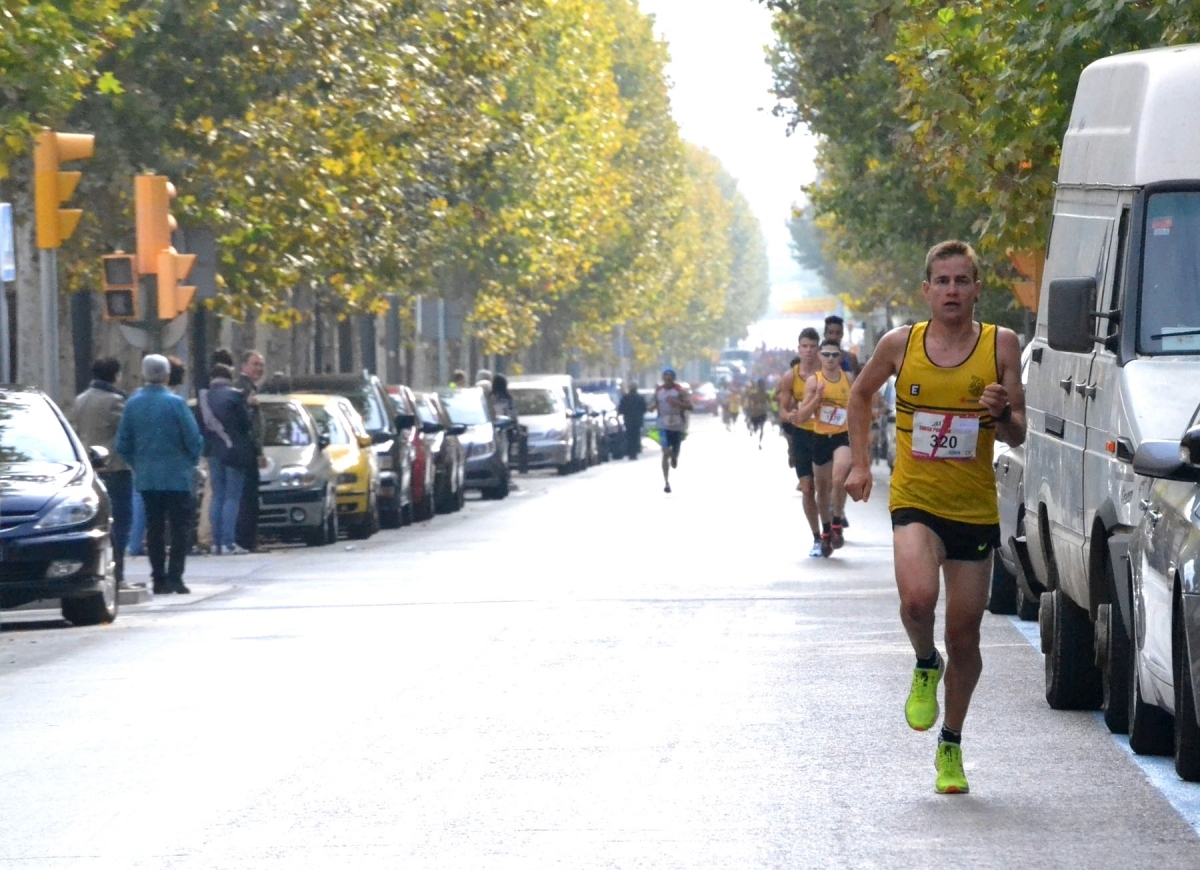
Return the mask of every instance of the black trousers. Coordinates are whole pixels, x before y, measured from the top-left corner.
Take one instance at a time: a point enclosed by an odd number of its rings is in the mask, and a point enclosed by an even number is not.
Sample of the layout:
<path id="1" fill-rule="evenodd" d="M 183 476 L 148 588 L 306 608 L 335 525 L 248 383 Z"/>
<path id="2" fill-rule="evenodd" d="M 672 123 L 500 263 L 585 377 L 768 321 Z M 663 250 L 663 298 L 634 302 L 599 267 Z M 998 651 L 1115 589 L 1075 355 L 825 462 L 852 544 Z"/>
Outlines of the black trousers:
<path id="1" fill-rule="evenodd" d="M 152 581 L 155 587 L 172 586 L 182 582 L 186 559 L 190 546 L 192 518 L 194 513 L 192 494 L 187 491 L 142 491 L 145 506 L 147 531 L 147 553 L 150 564 Z M 169 563 L 167 559 L 167 541 L 168 531 L 170 548 Z"/>
<path id="2" fill-rule="evenodd" d="M 118 582 L 123 581 L 125 552 L 128 542 L 132 520 L 133 502 L 133 491 L 132 472 L 128 470 L 101 472 L 99 476 L 104 483 L 109 496 L 112 521 L 112 533 L 114 553 L 115 576 Z"/>
<path id="3" fill-rule="evenodd" d="M 257 535 L 259 508 L 259 476 L 256 456 L 251 465 L 246 468 L 234 537 L 237 545 L 252 552 L 257 546 Z"/>
<path id="4" fill-rule="evenodd" d="M 642 421 L 638 420 L 634 421 L 630 420 L 625 422 L 625 454 L 628 459 L 640 455 L 642 447 L 642 437 L 641 433 Z"/>

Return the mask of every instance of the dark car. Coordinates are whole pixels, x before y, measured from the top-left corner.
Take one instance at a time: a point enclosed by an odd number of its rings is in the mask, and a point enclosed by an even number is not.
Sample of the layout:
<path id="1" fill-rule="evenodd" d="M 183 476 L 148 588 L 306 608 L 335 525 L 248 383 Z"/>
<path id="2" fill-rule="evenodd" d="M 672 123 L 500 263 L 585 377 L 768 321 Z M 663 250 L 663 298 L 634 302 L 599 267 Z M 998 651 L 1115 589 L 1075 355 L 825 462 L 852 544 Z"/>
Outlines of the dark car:
<path id="1" fill-rule="evenodd" d="M 1117 585 L 1115 600 L 1104 604 L 1096 626 L 1104 625 L 1104 654 L 1117 678 L 1105 686 L 1116 703 L 1127 697 L 1118 729 L 1105 709 L 1110 730 L 1128 730 L 1130 747 L 1135 753 L 1173 755 L 1177 773 L 1186 781 L 1200 782 L 1200 620 L 1200 580 L 1195 569 L 1200 553 L 1200 408 L 1180 441 L 1143 440 L 1132 457 L 1132 471 L 1150 481 L 1137 489 L 1142 513 L 1129 544 L 1127 570 L 1115 570 L 1113 578 Z"/>
<path id="2" fill-rule="evenodd" d="M 343 374 L 276 375 L 266 381 L 263 391 L 273 393 L 319 393 L 342 396 L 349 400 L 362 418 L 367 431 L 374 441 L 380 472 L 378 502 L 379 526 L 393 529 L 412 521 L 414 510 L 412 470 L 414 458 L 413 433 L 416 423 L 415 415 L 394 413 L 392 402 L 378 377 L 364 371 L 357 375 Z"/>
<path id="3" fill-rule="evenodd" d="M 426 446 L 431 456 L 435 472 L 434 492 L 437 511 L 445 513 L 453 512 L 463 508 L 465 492 L 465 452 L 459 436 L 465 433 L 467 426 L 453 423 L 438 394 L 430 392 L 416 394 L 416 408 Z"/>
<path id="4" fill-rule="evenodd" d="M 104 448 L 85 448 L 53 402 L 37 389 L 13 386 L 0 387 L 0 606 L 9 608 L 42 598 L 60 598 L 63 618 L 76 625 L 106 624 L 116 618 L 118 606 L 109 497 L 93 468 L 108 459 Z"/>
<path id="5" fill-rule="evenodd" d="M 403 431 L 409 432 L 413 454 L 412 471 L 412 501 L 414 518 L 422 521 L 431 519 L 437 511 L 435 488 L 435 467 L 423 429 L 417 407 L 416 393 L 406 385 L 388 385 L 387 392 L 394 405 L 396 414 L 415 419 L 416 425 Z"/>
<path id="6" fill-rule="evenodd" d="M 477 387 L 455 388 L 448 387 L 437 390 L 453 423 L 466 426 L 460 437 L 466 456 L 465 487 L 479 490 L 484 498 L 502 499 L 508 495 L 510 487 L 510 472 L 507 427 L 512 421 L 508 418 L 497 418 L 482 389 Z"/>

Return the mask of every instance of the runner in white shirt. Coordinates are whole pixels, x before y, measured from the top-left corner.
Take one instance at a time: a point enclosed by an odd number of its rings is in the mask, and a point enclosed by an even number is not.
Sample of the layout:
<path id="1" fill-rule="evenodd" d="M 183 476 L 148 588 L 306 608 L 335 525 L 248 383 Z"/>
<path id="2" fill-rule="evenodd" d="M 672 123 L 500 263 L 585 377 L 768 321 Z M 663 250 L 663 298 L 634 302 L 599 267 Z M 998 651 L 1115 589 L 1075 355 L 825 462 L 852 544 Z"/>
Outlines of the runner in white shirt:
<path id="1" fill-rule="evenodd" d="M 669 367 L 662 372 L 663 381 L 655 388 L 654 399 L 658 415 L 657 425 L 663 450 L 662 467 L 664 482 L 664 492 L 671 493 L 669 478 L 670 469 L 677 467 L 680 449 L 687 426 L 687 412 L 693 408 L 689 393 L 676 382 L 676 372 Z"/>

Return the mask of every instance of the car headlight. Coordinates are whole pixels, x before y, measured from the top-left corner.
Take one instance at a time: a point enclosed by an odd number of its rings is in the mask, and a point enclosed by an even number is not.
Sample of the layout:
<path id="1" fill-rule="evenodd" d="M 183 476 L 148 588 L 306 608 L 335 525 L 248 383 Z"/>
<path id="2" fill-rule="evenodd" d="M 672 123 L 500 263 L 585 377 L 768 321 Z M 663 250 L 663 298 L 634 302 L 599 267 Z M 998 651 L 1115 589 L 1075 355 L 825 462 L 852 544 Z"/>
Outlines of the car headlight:
<path id="1" fill-rule="evenodd" d="M 543 433 L 539 433 L 536 437 L 540 440 L 552 440 L 557 441 L 563 438 L 565 433 L 561 430 L 557 429 L 552 429 Z"/>
<path id="2" fill-rule="evenodd" d="M 291 465 L 281 468 L 278 478 L 280 487 L 309 487 L 315 484 L 317 478 L 307 467 L 299 465 Z"/>
<path id="3" fill-rule="evenodd" d="M 492 442 L 475 442 L 468 445 L 467 454 L 468 457 L 484 456 L 490 455 L 494 449 Z"/>
<path id="4" fill-rule="evenodd" d="M 356 484 L 359 480 L 357 473 L 340 473 L 337 477 L 337 484 Z"/>
<path id="5" fill-rule="evenodd" d="M 83 524 L 95 517 L 99 510 L 100 500 L 97 494 L 89 488 L 79 488 L 78 492 L 69 493 L 40 520 L 34 526 L 34 530 L 45 530 Z"/>

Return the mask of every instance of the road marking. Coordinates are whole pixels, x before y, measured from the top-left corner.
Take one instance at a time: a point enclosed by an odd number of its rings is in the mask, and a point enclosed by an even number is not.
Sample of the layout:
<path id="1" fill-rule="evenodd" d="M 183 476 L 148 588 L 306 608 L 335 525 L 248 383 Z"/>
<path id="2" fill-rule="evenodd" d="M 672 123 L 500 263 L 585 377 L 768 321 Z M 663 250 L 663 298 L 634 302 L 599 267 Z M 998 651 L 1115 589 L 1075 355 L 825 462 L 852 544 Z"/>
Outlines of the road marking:
<path id="1" fill-rule="evenodd" d="M 1200 837 L 1200 788 L 1195 784 L 1184 782 L 1175 772 L 1173 759 L 1168 757 L 1142 756 L 1132 752 L 1127 735 L 1110 734 L 1115 743 L 1124 750 L 1152 784 L 1164 797 L 1186 823 Z M 1012 615 L 1009 620 L 1043 659 L 1037 621 L 1026 622 Z M 1107 732 L 1102 710 L 1092 714 L 1099 726 Z"/>

